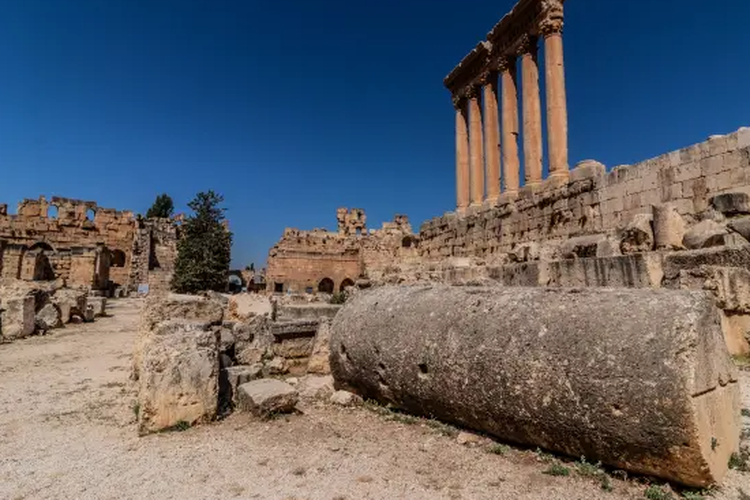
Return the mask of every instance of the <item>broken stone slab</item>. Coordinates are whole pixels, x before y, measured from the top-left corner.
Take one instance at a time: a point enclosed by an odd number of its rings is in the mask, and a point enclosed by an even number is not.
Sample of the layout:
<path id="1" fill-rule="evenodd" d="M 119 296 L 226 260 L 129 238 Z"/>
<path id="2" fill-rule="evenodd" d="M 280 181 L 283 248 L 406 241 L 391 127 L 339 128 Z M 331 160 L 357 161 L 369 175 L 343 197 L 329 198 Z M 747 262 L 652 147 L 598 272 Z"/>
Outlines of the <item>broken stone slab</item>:
<path id="1" fill-rule="evenodd" d="M 95 314 L 94 307 L 91 305 L 87 305 L 84 311 L 83 312 L 82 318 L 84 322 L 93 322 L 95 318 Z"/>
<path id="2" fill-rule="evenodd" d="M 272 304 L 268 297 L 264 295 L 252 293 L 243 293 L 229 296 L 227 311 L 227 315 L 229 319 L 240 322 L 246 322 L 256 316 L 271 316 L 273 309 Z"/>
<path id="3" fill-rule="evenodd" d="M 688 249 L 700 249 L 725 245 L 725 237 L 728 233 L 727 227 L 712 220 L 704 220 L 693 226 L 684 234 L 683 241 L 683 246 Z"/>
<path id="4" fill-rule="evenodd" d="M 138 384 L 138 402 L 139 406 L 138 431 L 142 434 L 163 430 L 184 422 L 190 425 L 211 420 L 216 416 L 218 400 L 219 358 L 218 339 L 210 323 L 176 319 L 161 322 L 142 339 Z"/>
<path id="5" fill-rule="evenodd" d="M 330 336 L 331 320 L 325 319 L 320 321 L 316 335 L 313 343 L 312 352 L 308 360 L 306 373 L 324 375 L 330 374 L 330 365 L 329 361 L 330 355 Z"/>
<path id="6" fill-rule="evenodd" d="M 664 275 L 662 264 L 662 255 L 658 253 L 641 253 L 607 258 L 572 259 L 548 263 L 548 286 L 563 287 L 617 287 L 640 288 L 661 288 Z"/>
<path id="7" fill-rule="evenodd" d="M 300 379 L 297 386 L 301 397 L 305 399 L 322 399 L 329 398 L 334 392 L 334 381 L 333 377 L 329 375 L 325 376 L 307 375 Z"/>
<path id="8" fill-rule="evenodd" d="M 277 375 L 282 375 L 288 373 L 289 369 L 288 364 L 285 358 L 281 357 L 275 357 L 264 364 L 264 371 L 268 376 Z"/>
<path id="9" fill-rule="evenodd" d="M 1 337 L 5 340 L 12 340 L 21 339 L 33 334 L 35 330 L 35 296 L 27 295 L 22 296 L 4 298 L 0 307 L 0 331 Z"/>
<path id="10" fill-rule="evenodd" d="M 215 325 L 221 325 L 224 313 L 224 307 L 222 301 L 200 296 L 171 294 L 149 296 L 141 316 L 141 329 L 148 331 L 161 321 L 178 319 L 205 322 Z"/>
<path id="11" fill-rule="evenodd" d="M 522 263 L 540 260 L 541 248 L 539 244 L 535 242 L 529 242 L 516 245 L 508 254 L 512 262 Z"/>
<path id="12" fill-rule="evenodd" d="M 89 296 L 87 299 L 87 306 L 92 307 L 94 316 L 97 317 L 106 316 L 106 297 L 100 296 Z"/>
<path id="13" fill-rule="evenodd" d="M 750 197 L 747 193 L 741 192 L 735 192 L 731 193 L 722 193 L 710 199 L 711 206 L 716 210 L 728 216 L 750 214 Z"/>
<path id="14" fill-rule="evenodd" d="M 626 255 L 636 253 L 651 252 L 654 248 L 654 237 L 652 225 L 653 218 L 653 214 L 636 214 L 623 231 L 621 239 L 620 247 L 622 254 Z"/>
<path id="15" fill-rule="evenodd" d="M 61 321 L 65 324 L 69 323 L 73 317 L 78 317 L 82 320 L 85 313 L 87 304 L 88 292 L 81 289 L 60 289 L 56 291 L 51 300 L 59 308 L 61 315 Z"/>
<path id="16" fill-rule="evenodd" d="M 710 296 L 704 292 L 639 289 L 567 289 L 415 286 L 407 287 L 382 287 L 364 292 L 346 304 L 333 320 L 331 343 L 331 368 L 338 387 L 411 413 L 433 417 L 526 446 L 536 446 L 575 457 L 582 457 L 635 473 L 655 476 L 693 487 L 703 487 L 723 480 L 730 455 L 738 450 L 740 396 L 737 373 L 722 336 L 719 313 Z"/>
<path id="17" fill-rule="evenodd" d="M 61 320 L 61 315 L 59 309 L 53 303 L 49 303 L 43 307 L 36 314 L 35 322 L 38 328 L 45 331 L 61 327 L 63 324 Z"/>
<path id="18" fill-rule="evenodd" d="M 239 386 L 245 383 L 258 379 L 262 377 L 263 366 L 260 364 L 256 364 L 252 365 L 239 365 L 225 368 L 228 383 L 231 388 L 231 394 L 236 403 L 237 395 L 237 391 Z"/>
<path id="19" fill-rule="evenodd" d="M 683 242 L 685 231 L 685 223 L 674 204 L 670 203 L 666 203 L 653 206 L 653 229 L 655 246 L 657 250 L 677 250 L 684 249 Z"/>
<path id="20" fill-rule="evenodd" d="M 237 399 L 240 409 L 249 412 L 258 417 L 268 417 L 280 413 L 288 413 L 294 411 L 296 405 L 298 401 L 298 394 L 294 387 L 282 381 L 275 379 L 260 379 L 254 381 L 248 382 L 239 386 Z"/>
<path id="21" fill-rule="evenodd" d="M 745 241 L 750 241 L 750 216 L 733 219 L 729 221 L 727 225 L 729 229 L 740 235 Z"/>
<path id="22" fill-rule="evenodd" d="M 340 390 L 335 392 L 330 398 L 330 402 L 337 405 L 342 406 L 357 406 L 363 403 L 363 399 L 359 396 L 349 391 Z"/>

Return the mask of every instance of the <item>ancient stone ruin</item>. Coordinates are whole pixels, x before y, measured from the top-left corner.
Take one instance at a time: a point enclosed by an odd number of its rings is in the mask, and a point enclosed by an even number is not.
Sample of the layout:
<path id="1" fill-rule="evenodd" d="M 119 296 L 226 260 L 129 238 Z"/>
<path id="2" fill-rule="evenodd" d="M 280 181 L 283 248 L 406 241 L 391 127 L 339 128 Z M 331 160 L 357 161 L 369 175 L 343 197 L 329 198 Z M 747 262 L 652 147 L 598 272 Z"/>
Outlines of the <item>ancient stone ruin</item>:
<path id="1" fill-rule="evenodd" d="M 391 267 L 394 260 L 405 262 L 417 257 L 418 238 L 412 231 L 408 218 L 398 214 L 392 222 L 385 222 L 379 230 L 367 230 L 365 210 L 340 208 L 337 212 L 338 231 L 334 232 L 323 229 L 309 231 L 287 228 L 282 238 L 269 252 L 266 275 L 267 289 L 272 292 L 313 293 L 334 293 L 355 285 L 357 280 L 363 278 L 378 278 Z"/>

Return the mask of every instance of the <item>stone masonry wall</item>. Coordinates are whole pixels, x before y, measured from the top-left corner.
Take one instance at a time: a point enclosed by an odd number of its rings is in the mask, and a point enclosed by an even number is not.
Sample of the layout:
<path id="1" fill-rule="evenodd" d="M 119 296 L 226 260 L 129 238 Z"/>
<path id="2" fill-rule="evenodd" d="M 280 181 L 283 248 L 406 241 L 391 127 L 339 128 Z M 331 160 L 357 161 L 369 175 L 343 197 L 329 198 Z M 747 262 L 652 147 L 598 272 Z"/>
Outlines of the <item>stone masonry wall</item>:
<path id="1" fill-rule="evenodd" d="M 502 196 L 496 205 L 472 209 L 462 218 L 453 213 L 423 223 L 420 233 L 420 255 L 434 262 L 449 257 L 476 257 L 490 261 L 513 251 L 518 245 L 533 242 L 563 240 L 578 236 L 611 232 L 630 222 L 637 213 L 650 214 L 653 205 L 670 201 L 690 224 L 709 208 L 709 198 L 728 191 L 750 193 L 750 128 L 744 128 L 734 133 L 722 136 L 713 136 L 707 141 L 633 165 L 617 166 L 609 172 L 599 163 L 591 161 L 583 162 L 573 169 L 567 182 L 550 179 L 536 188 L 527 186 L 521 189 L 517 197 Z"/>

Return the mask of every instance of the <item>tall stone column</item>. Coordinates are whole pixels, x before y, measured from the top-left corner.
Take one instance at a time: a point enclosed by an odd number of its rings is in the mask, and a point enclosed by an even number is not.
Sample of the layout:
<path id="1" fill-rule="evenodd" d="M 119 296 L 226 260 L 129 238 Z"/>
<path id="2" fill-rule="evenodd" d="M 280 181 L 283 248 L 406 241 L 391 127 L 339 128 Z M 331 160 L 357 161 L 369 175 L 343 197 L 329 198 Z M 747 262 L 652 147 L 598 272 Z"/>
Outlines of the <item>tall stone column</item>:
<path id="1" fill-rule="evenodd" d="M 566 94 L 564 67 L 562 34 L 563 24 L 562 19 L 548 19 L 542 23 L 540 30 L 544 37 L 547 115 L 549 168 L 551 177 L 565 177 L 569 176 L 568 153 L 568 132 Z"/>
<path id="2" fill-rule="evenodd" d="M 504 187 L 506 192 L 511 193 L 517 192 L 520 186 L 520 165 L 518 147 L 519 124 L 518 105 L 516 58 L 502 58 L 499 63 L 499 70 L 501 75 L 502 91 L 502 154 Z"/>
<path id="3" fill-rule="evenodd" d="M 540 97 L 537 40 L 534 36 L 524 35 L 518 52 L 521 57 L 522 75 L 522 86 L 524 161 L 525 181 L 527 185 L 534 185 L 540 183 L 542 179 L 542 136 L 541 103 Z"/>
<path id="4" fill-rule="evenodd" d="M 482 205 L 484 198 L 484 154 L 482 122 L 480 99 L 478 89 L 474 88 L 469 93 L 469 107 L 470 129 L 469 137 L 471 164 L 471 205 L 475 206 Z"/>
<path id="5" fill-rule="evenodd" d="M 492 203 L 496 202 L 500 195 L 500 140 L 498 106 L 498 97 L 497 74 L 494 72 L 489 72 L 483 76 L 484 124 L 484 135 L 485 145 L 486 167 L 487 199 Z"/>
<path id="6" fill-rule="evenodd" d="M 456 110 L 456 174 L 457 196 L 457 210 L 460 212 L 464 211 L 469 205 L 470 199 L 470 177 L 469 154 L 468 129 L 468 122 L 467 103 L 465 99 L 461 98 L 454 98 L 454 106 Z"/>

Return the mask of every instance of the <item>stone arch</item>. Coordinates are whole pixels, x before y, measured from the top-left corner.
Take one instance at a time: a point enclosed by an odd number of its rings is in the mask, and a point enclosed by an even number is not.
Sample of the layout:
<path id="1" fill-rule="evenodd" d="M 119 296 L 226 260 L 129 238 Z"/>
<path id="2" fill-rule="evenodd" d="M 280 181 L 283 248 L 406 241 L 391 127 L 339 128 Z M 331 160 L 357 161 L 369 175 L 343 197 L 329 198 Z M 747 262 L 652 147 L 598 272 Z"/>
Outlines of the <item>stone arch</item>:
<path id="1" fill-rule="evenodd" d="M 342 292 L 346 290 L 346 289 L 354 286 L 355 284 L 353 280 L 349 278 L 345 278 L 342 282 L 340 286 L 340 291 Z"/>
<path id="2" fill-rule="evenodd" d="M 401 244 L 402 248 L 411 248 L 412 246 L 416 246 L 417 242 L 416 241 L 412 236 L 408 235 L 407 235 L 402 238 L 402 240 Z"/>
<path id="3" fill-rule="evenodd" d="M 120 268 L 125 266 L 126 260 L 126 254 L 122 250 L 116 249 L 111 253 L 111 267 L 116 267 Z"/>
<path id="4" fill-rule="evenodd" d="M 334 283 L 332 279 L 326 277 L 321 280 L 318 285 L 318 292 L 323 293 L 334 293 Z"/>
<path id="5" fill-rule="evenodd" d="M 86 220 L 91 221 L 89 222 L 94 222 L 95 217 L 96 215 L 96 211 L 92 208 L 87 208 L 85 212 Z"/>
<path id="6" fill-rule="evenodd" d="M 43 241 L 40 241 L 35 243 L 27 250 L 30 251 L 40 250 L 48 252 L 53 252 L 55 251 L 53 247 L 48 243 Z"/>

